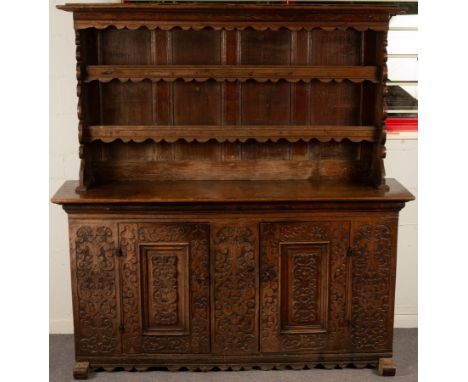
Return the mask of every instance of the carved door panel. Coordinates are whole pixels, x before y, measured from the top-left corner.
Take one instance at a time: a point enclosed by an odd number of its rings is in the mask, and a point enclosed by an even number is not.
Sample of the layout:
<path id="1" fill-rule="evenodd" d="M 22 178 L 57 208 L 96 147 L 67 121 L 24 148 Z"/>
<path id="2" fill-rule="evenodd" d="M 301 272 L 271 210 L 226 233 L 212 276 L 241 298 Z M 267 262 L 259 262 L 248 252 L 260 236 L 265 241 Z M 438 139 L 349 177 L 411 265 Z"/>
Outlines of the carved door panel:
<path id="1" fill-rule="evenodd" d="M 261 224 L 260 261 L 261 287 L 260 291 L 261 323 L 260 343 L 262 352 L 289 352 L 339 350 L 346 349 L 349 339 L 347 299 L 349 262 L 347 254 L 349 242 L 349 222 L 323 222 L 297 222 L 265 223 Z"/>
<path id="2" fill-rule="evenodd" d="M 357 221 L 352 224 L 351 250 L 352 286 L 351 340 L 353 350 L 362 352 L 371 351 L 391 351 L 392 347 L 395 279 L 396 265 L 397 220 L 374 220 L 372 221 Z"/>
<path id="3" fill-rule="evenodd" d="M 118 225 L 121 251 L 121 260 L 120 264 L 123 312 L 122 329 L 123 351 L 128 354 L 139 353 L 210 353 L 209 309 L 210 305 L 209 250 L 209 225 L 198 223 L 123 223 Z"/>
<path id="4" fill-rule="evenodd" d="M 82 221 L 70 220 L 70 249 L 74 320 L 75 348 L 77 356 L 104 355 L 117 354 L 121 352 L 121 346 L 119 326 L 120 322 L 120 312 L 118 280 L 118 267 L 116 253 L 118 240 L 117 235 L 117 227 L 115 223 L 106 221 Z"/>

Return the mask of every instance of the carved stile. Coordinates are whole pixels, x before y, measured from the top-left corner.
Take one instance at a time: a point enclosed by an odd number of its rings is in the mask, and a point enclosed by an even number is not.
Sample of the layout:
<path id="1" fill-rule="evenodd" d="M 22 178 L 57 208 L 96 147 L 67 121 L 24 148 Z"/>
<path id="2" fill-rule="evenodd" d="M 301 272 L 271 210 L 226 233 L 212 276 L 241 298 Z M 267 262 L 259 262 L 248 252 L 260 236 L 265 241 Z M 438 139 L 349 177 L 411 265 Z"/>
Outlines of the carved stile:
<path id="1" fill-rule="evenodd" d="M 256 271 L 258 267 L 258 260 L 256 227 L 248 225 L 241 226 L 233 225 L 215 226 L 213 236 L 213 271 L 214 281 L 213 286 L 214 310 L 214 352 L 224 354 L 246 354 L 258 352 L 258 330 L 257 323 L 258 301 L 257 292 L 258 288 Z"/>
<path id="2" fill-rule="evenodd" d="M 393 327 L 393 320 L 390 307 L 393 303 L 391 289 L 394 284 L 394 238 L 394 230 L 393 223 L 378 223 L 371 222 L 367 224 L 357 223 L 353 228 L 352 285 L 352 302 L 351 335 L 353 348 L 357 351 L 375 351 L 391 349 L 391 332 L 389 328 Z"/>
<path id="3" fill-rule="evenodd" d="M 77 354 L 115 354 L 120 352 L 119 317 L 117 274 L 117 266 L 115 257 L 116 235 L 109 226 L 80 225 L 72 234 L 72 248 L 74 252 L 75 262 L 72 266 L 75 271 L 77 300 L 75 308 L 78 332 L 75 333 L 77 346 Z"/>

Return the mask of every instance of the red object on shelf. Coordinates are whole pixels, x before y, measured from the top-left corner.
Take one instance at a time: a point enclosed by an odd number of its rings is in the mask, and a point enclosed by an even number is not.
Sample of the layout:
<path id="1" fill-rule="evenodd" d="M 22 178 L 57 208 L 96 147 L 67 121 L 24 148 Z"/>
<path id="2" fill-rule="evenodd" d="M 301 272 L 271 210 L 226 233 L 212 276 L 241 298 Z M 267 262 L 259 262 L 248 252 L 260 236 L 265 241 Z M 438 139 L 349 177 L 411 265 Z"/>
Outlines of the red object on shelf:
<path id="1" fill-rule="evenodd" d="M 414 132 L 418 131 L 418 118 L 387 118 L 386 121 L 386 127 L 388 132 L 395 132 L 410 131 Z"/>

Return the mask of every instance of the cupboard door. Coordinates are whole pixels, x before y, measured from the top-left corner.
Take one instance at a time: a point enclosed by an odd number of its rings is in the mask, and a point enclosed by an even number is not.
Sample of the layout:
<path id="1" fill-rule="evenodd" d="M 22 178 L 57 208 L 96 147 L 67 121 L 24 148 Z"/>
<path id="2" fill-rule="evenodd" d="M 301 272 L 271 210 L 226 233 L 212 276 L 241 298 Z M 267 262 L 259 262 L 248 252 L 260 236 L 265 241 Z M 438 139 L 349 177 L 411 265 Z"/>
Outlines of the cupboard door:
<path id="1" fill-rule="evenodd" d="M 371 221 L 357 221 L 352 224 L 352 254 L 351 258 L 352 278 L 352 292 L 351 341 L 353 350 L 362 352 L 371 351 L 391 351 L 392 347 L 396 258 L 397 220 L 373 220 Z"/>
<path id="2" fill-rule="evenodd" d="M 348 258 L 347 253 L 349 242 L 349 222 L 282 222 L 280 223 L 262 223 L 260 230 L 261 241 L 260 248 L 261 296 L 261 334 L 260 343 L 262 352 L 291 352 L 332 350 L 345 348 L 349 340 L 347 313 Z"/>
<path id="3" fill-rule="evenodd" d="M 122 282 L 123 328 L 122 339 L 124 353 L 208 353 L 210 349 L 209 304 L 210 300 L 209 283 L 209 225 L 197 223 L 119 223 L 119 237 L 122 254 L 120 267 Z"/>
<path id="4" fill-rule="evenodd" d="M 105 355 L 119 354 L 121 350 L 120 333 L 119 329 L 120 321 L 120 313 L 118 278 L 118 267 L 116 255 L 117 245 L 117 228 L 115 223 L 104 221 L 82 221 L 70 220 L 70 240 L 71 268 L 73 295 L 74 327 L 76 356 Z"/>

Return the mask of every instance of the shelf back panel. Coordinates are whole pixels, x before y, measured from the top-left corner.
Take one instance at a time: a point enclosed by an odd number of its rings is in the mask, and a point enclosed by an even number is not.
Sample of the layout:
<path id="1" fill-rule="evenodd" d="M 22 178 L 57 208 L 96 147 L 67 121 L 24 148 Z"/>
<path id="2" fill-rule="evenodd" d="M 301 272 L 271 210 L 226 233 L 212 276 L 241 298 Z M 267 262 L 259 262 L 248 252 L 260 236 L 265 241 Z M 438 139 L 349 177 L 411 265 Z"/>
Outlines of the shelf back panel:
<path id="1" fill-rule="evenodd" d="M 78 28 L 81 105 L 80 139 L 85 177 L 96 184 L 112 181 L 141 180 L 225 179 L 230 180 L 319 179 L 349 182 L 377 179 L 382 114 L 378 109 L 382 93 L 382 75 L 385 63 L 382 48 L 386 33 L 382 28 L 341 27 L 334 21 L 334 27 L 300 28 L 282 27 L 260 30 L 258 26 L 241 28 L 220 28 L 209 26 L 193 29 L 184 27 L 154 28 L 143 24 L 137 28 L 114 26 Z M 149 73 L 182 65 L 211 74 L 206 78 L 177 77 L 151 77 Z M 208 129 L 229 130 L 229 140 L 206 140 Z M 235 66 L 253 67 L 252 75 L 244 68 L 243 78 L 231 78 L 221 70 L 236 71 Z M 108 138 L 89 139 L 88 127 L 102 127 Z M 116 129 L 126 128 L 139 134 L 134 141 L 126 135 L 120 141 Z M 178 140 L 160 141 L 157 137 L 167 133 L 173 126 Z M 294 67 L 312 68 L 304 77 L 293 77 Z M 272 128 L 283 130 L 266 142 L 264 130 Z M 297 142 L 287 134 L 303 127 L 302 140 Z M 132 74 L 128 77 L 111 75 L 112 70 Z M 87 77 L 87 67 L 98 72 L 94 77 Z M 236 126 L 244 135 L 235 142 Z M 245 136 L 245 131 L 252 131 L 252 140 Z M 329 128 L 330 137 L 325 133 L 324 128 Z M 158 126 L 165 132 L 158 135 Z"/>
<path id="2" fill-rule="evenodd" d="M 354 143 L 349 141 L 320 143 L 316 141 L 292 143 L 282 140 L 275 143 L 271 142 L 260 143 L 256 141 L 219 143 L 213 140 L 205 143 L 179 141 L 172 143 L 148 141 L 141 143 L 115 141 L 111 143 L 95 142 L 91 143 L 93 173 L 100 182 L 129 181 L 190 180 L 283 180 L 292 179 L 329 180 L 351 182 L 356 179 L 366 179 L 369 175 L 369 167 L 372 144 L 366 142 Z"/>
<path id="3" fill-rule="evenodd" d="M 92 29 L 81 30 L 82 39 L 88 41 L 88 50 L 94 53 L 87 64 L 92 65 L 132 65 L 165 64 L 182 65 L 186 64 L 199 65 L 211 65 L 227 63 L 235 64 L 282 65 L 298 64 L 319 65 L 363 65 L 364 60 L 370 65 L 376 65 L 375 56 L 365 58 L 365 53 L 375 49 L 375 31 L 358 31 L 353 29 L 329 31 L 319 29 L 292 31 L 286 29 L 259 31 L 248 28 L 242 31 L 215 30 L 208 28 L 199 31 L 176 28 L 168 31 L 140 28 L 136 30 L 118 29 L 111 27 L 102 30 Z"/>
<path id="4" fill-rule="evenodd" d="M 90 110 L 96 107 L 90 108 L 89 125 L 208 125 L 212 126 L 237 125 L 361 125 L 364 120 L 372 125 L 373 110 L 369 110 L 367 116 L 362 115 L 361 96 L 366 88 L 370 90 L 377 85 L 369 83 L 365 85 L 353 83 L 348 81 L 327 83 L 316 81 L 309 83 L 289 83 L 285 81 L 259 83 L 250 80 L 243 83 L 222 83 L 212 80 L 201 82 L 177 80 L 169 83 L 161 81 L 153 82 L 146 80 L 137 83 L 114 80 L 107 83 L 89 83 L 85 85 L 92 93 L 99 94 L 101 113 Z"/>

